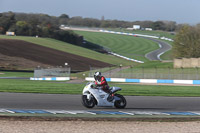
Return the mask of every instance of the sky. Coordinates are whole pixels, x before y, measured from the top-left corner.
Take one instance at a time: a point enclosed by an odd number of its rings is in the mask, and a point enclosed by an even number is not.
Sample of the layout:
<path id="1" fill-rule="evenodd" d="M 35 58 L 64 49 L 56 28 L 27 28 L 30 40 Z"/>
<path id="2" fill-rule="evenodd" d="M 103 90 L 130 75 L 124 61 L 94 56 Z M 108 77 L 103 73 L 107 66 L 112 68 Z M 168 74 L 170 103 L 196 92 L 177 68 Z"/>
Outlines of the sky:
<path id="1" fill-rule="evenodd" d="M 48 14 L 52 16 L 59 16 L 62 14 L 66 14 L 72 17 L 77 16 L 81 16 L 85 18 L 94 18 L 101 19 L 102 15 L 106 19 L 112 19 L 130 21 L 145 21 L 143 20 L 157 21 L 162 20 L 175 21 L 178 23 L 187 23 L 193 25 L 200 23 L 200 0 L 0 0 L 0 12 L 6 12 L 11 11 L 15 12 L 32 13 L 41 13 Z"/>

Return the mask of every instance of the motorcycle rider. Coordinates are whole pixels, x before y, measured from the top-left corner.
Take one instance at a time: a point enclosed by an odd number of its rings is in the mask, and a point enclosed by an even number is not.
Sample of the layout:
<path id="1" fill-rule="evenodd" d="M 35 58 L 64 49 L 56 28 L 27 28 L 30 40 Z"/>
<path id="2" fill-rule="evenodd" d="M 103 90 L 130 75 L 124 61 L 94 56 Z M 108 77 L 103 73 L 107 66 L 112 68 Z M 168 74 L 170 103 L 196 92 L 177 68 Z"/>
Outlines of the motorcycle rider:
<path id="1" fill-rule="evenodd" d="M 101 72 L 95 72 L 94 75 L 95 83 L 97 87 L 101 87 L 101 89 L 105 92 L 109 94 L 109 95 L 107 99 L 108 101 L 112 101 L 114 97 L 114 95 L 111 90 L 110 90 L 107 82 L 105 77 L 101 75 Z"/>

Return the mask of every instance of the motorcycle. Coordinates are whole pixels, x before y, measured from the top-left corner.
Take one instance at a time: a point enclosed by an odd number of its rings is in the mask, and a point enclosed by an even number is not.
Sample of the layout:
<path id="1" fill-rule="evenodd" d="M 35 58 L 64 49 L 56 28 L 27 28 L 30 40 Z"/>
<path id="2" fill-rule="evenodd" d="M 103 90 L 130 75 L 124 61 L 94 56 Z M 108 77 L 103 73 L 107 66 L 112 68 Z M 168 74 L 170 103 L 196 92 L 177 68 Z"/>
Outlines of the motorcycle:
<path id="1" fill-rule="evenodd" d="M 96 104 L 97 107 L 115 107 L 121 109 L 126 107 L 126 100 L 123 95 L 117 94 L 116 93 L 116 92 L 121 90 L 121 88 L 117 87 L 113 87 L 109 88 L 114 96 L 113 95 L 111 100 L 108 99 L 110 98 L 110 94 L 107 93 L 102 90 L 101 87 L 95 87 L 95 83 L 93 82 L 88 82 L 84 88 L 82 94 L 83 92 L 82 99 L 82 103 L 85 107 L 89 108 L 93 108 Z"/>

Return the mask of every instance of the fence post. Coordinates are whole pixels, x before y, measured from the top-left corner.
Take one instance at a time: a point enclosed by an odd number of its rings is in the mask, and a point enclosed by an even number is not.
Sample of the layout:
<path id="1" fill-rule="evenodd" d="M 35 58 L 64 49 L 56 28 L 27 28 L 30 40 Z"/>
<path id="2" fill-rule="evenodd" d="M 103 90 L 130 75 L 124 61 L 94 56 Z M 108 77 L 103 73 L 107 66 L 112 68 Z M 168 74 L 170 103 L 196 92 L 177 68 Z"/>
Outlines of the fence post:
<path id="1" fill-rule="evenodd" d="M 109 78 L 111 78 L 111 66 L 109 66 Z"/>
<path id="2" fill-rule="evenodd" d="M 170 67 L 168 67 L 168 79 L 171 79 L 171 74 Z"/>
<path id="3" fill-rule="evenodd" d="M 144 67 L 142 67 L 142 68 L 143 80 L 144 78 Z"/>
<path id="4" fill-rule="evenodd" d="M 90 71 L 88 76 L 91 77 L 91 69 L 92 69 L 90 65 L 89 64 Z"/>
<path id="5" fill-rule="evenodd" d="M 133 78 L 133 66 L 131 64 L 130 69 L 131 67 L 131 73 L 130 78 Z"/>
<path id="6" fill-rule="evenodd" d="M 183 67 L 181 67 L 182 75 L 180 78 L 180 79 L 184 79 L 183 76 L 184 76 Z"/>
<path id="7" fill-rule="evenodd" d="M 122 64 L 120 64 L 119 68 L 120 66 L 120 76 L 118 77 L 122 78 L 122 75 L 121 70 Z"/>
<path id="8" fill-rule="evenodd" d="M 198 67 L 196 67 L 196 80 L 200 80 L 199 79 L 198 73 L 199 75 L 198 71 Z"/>
<path id="9" fill-rule="evenodd" d="M 155 79 L 157 79 L 157 67 L 155 67 Z"/>

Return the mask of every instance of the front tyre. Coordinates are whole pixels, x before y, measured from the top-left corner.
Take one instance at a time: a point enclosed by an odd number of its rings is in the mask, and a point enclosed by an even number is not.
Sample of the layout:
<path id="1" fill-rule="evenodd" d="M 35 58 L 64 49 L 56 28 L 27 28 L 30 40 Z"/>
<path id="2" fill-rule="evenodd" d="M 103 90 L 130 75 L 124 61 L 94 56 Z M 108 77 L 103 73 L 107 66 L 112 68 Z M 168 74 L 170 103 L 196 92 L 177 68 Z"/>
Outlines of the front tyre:
<path id="1" fill-rule="evenodd" d="M 116 96 L 121 99 L 116 101 L 115 100 L 114 105 L 115 107 L 121 109 L 125 108 L 127 103 L 125 98 L 123 98 L 125 97 L 119 94 L 115 94 L 115 96 Z"/>
<path id="2" fill-rule="evenodd" d="M 89 100 L 87 99 L 87 95 L 82 95 L 82 103 L 85 107 L 89 108 L 93 108 L 95 105 L 95 101 L 94 97 L 90 97 L 92 98 Z"/>

